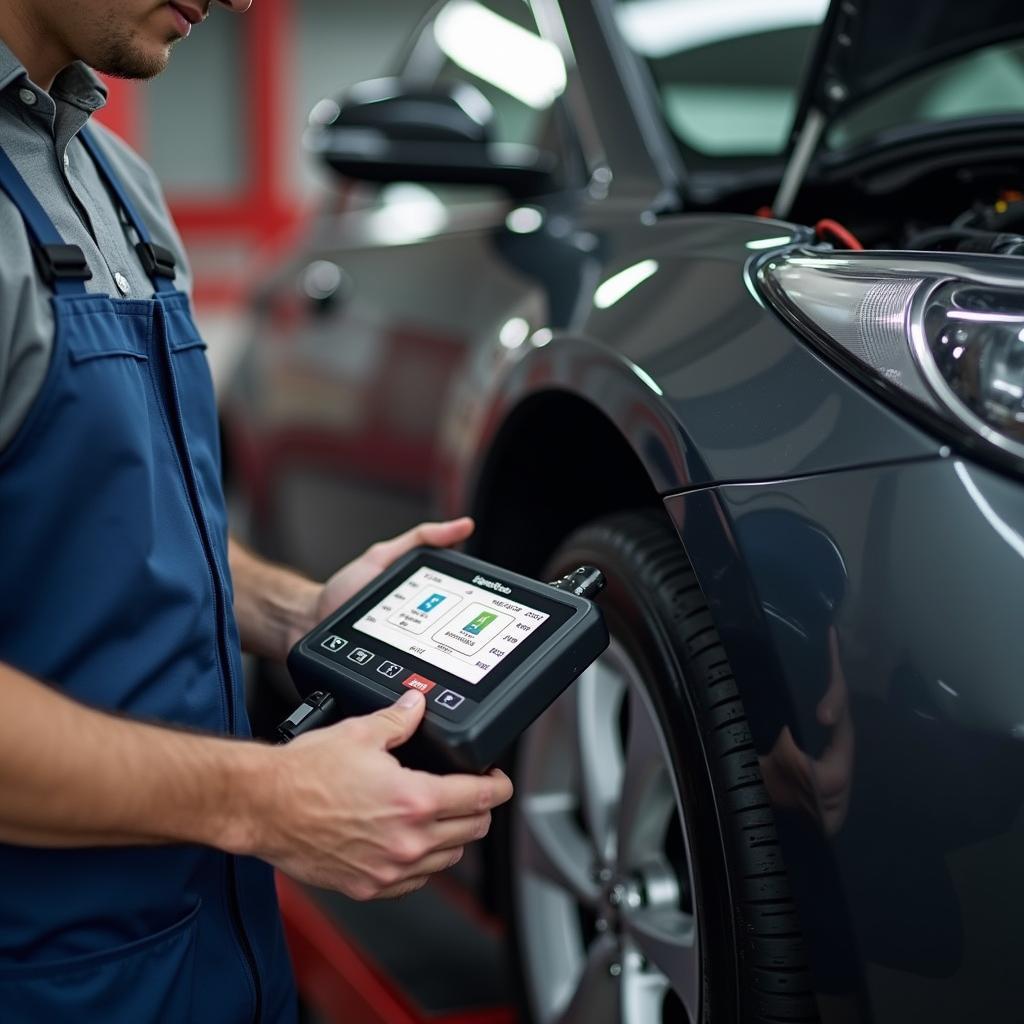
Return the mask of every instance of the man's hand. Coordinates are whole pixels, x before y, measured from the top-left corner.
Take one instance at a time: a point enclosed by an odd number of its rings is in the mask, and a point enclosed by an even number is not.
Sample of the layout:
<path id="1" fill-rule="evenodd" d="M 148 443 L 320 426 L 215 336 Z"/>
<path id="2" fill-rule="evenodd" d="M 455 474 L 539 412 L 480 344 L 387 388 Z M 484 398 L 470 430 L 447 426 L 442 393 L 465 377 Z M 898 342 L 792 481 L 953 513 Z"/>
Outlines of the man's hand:
<path id="1" fill-rule="evenodd" d="M 262 561 L 232 538 L 229 549 L 229 558 L 235 593 L 235 610 L 243 649 L 259 656 L 283 661 L 293 645 L 320 622 L 405 553 L 420 545 L 446 547 L 460 543 L 472 534 L 475 525 L 469 517 L 444 522 L 422 524 L 393 539 L 374 544 L 362 555 L 338 571 L 324 584 L 315 583 L 290 570 Z"/>
<path id="2" fill-rule="evenodd" d="M 498 769 L 483 777 L 468 775 L 438 776 L 403 768 L 389 751 L 407 741 L 419 726 L 425 707 L 423 696 L 412 690 L 388 709 L 309 733 L 286 746 L 268 749 L 261 779 L 242 797 L 251 808 L 243 852 L 263 858 L 298 880 L 339 891 L 359 900 L 399 896 L 420 888 L 431 874 L 450 868 L 462 858 L 464 845 L 482 838 L 490 828 L 490 810 L 512 797 L 510 780 Z M 386 548 L 376 553 L 381 568 L 398 555 Z M 396 540 L 398 553 L 423 541 Z M 427 527 L 427 537 L 441 535 Z"/>
<path id="3" fill-rule="evenodd" d="M 134 721 L 88 708 L 0 663 L 0 842 L 32 846 L 71 847 L 199 842 L 232 853 L 260 856 L 302 880 L 336 889 L 360 899 L 400 895 L 420 887 L 428 876 L 457 862 L 465 845 L 487 834 L 491 809 L 509 799 L 513 789 L 505 774 L 436 776 L 403 768 L 389 751 L 410 739 L 424 715 L 425 699 L 414 690 L 385 710 L 312 732 L 283 747 L 211 736 Z"/>
<path id="4" fill-rule="evenodd" d="M 359 557 L 338 571 L 323 585 L 309 630 L 329 615 L 406 553 L 419 546 L 448 547 L 461 543 L 471 535 L 474 529 L 473 520 L 467 516 L 451 521 L 421 524 L 394 538 L 374 544 Z M 308 630 L 295 637 L 297 641 Z"/>

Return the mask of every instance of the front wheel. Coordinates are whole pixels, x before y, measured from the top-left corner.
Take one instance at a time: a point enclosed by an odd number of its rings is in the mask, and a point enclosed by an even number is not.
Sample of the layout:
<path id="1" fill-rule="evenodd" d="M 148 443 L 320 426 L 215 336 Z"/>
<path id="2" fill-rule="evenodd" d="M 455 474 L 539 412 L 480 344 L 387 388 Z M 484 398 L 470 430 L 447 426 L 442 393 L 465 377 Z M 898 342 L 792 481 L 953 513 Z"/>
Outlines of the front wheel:
<path id="1" fill-rule="evenodd" d="M 697 581 L 675 533 L 662 514 L 639 512 L 612 516 L 580 530 L 565 543 L 548 568 L 551 578 L 587 562 L 603 568 L 609 584 L 600 600 L 612 638 L 608 651 L 525 733 L 512 764 L 517 795 L 512 806 L 506 863 L 513 941 L 527 1016 L 536 1024 L 758 1024 L 817 1020 L 801 938 L 751 737 L 726 658 Z"/>

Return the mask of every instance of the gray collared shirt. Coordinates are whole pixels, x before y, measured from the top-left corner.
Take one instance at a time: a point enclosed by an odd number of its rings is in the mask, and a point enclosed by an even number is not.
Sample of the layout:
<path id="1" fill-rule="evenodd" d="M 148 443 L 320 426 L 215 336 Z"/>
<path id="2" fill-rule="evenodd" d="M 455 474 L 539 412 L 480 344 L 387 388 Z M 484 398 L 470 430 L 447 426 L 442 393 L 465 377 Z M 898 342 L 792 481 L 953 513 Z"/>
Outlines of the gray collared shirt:
<path id="1" fill-rule="evenodd" d="M 106 89 L 97 77 L 81 63 L 72 65 L 59 74 L 49 93 L 36 86 L 8 47 L 0 39 L 0 144 L 35 194 L 66 243 L 81 247 L 93 276 L 86 284 L 88 291 L 130 298 L 150 297 L 153 291 L 118 211 L 77 133 L 106 102 Z M 37 274 L 22 217 L 5 192 L 0 189 L 0 450 L 11 441 L 41 388 L 52 352 L 54 327 L 49 288 Z M 100 125 L 91 128 L 109 156 L 119 178 L 156 243 L 174 251 L 178 262 L 177 285 L 187 291 L 190 283 L 185 255 L 154 173 L 127 145 Z"/>

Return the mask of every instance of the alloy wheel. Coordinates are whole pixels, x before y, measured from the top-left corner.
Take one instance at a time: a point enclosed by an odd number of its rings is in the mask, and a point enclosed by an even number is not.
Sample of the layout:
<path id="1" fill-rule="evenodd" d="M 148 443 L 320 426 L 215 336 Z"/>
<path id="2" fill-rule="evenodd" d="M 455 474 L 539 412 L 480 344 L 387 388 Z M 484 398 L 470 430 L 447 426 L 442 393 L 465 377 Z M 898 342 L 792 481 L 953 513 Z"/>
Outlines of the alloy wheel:
<path id="1" fill-rule="evenodd" d="M 695 1024 L 700 1019 L 701 951 L 688 829 L 664 732 L 638 669 L 621 644 L 613 640 L 608 650 L 542 717 L 519 744 L 516 775 L 518 796 L 513 819 L 513 882 L 526 993 L 536 1024 Z"/>

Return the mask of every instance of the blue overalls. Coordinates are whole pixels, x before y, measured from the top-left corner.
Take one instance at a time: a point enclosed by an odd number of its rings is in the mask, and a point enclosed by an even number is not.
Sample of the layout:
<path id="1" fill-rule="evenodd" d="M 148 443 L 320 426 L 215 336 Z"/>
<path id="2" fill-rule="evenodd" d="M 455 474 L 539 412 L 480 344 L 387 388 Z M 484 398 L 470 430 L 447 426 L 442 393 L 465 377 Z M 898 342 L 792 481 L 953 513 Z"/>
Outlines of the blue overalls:
<path id="1" fill-rule="evenodd" d="M 153 244 L 97 141 L 86 129 L 81 135 L 110 191 L 139 238 L 138 250 L 156 289 L 153 299 L 118 299 L 86 292 L 83 281 L 89 274 L 79 248 L 65 245 L 30 189 L 0 148 L 0 186 L 20 209 L 41 272 L 53 290 L 55 343 L 45 382 L 26 420 L 0 457 L 0 660 L 52 684 L 77 701 L 132 716 L 236 735 L 249 735 L 230 577 L 215 401 L 207 361 L 185 295 L 173 287 L 173 255 Z M 32 849 L 0 845 L 0 1018 L 3 1022 L 138 1024 L 152 1022 L 238 1024 L 293 1021 L 294 991 L 270 869 L 258 861 L 195 846 L 76 849 Z"/>

